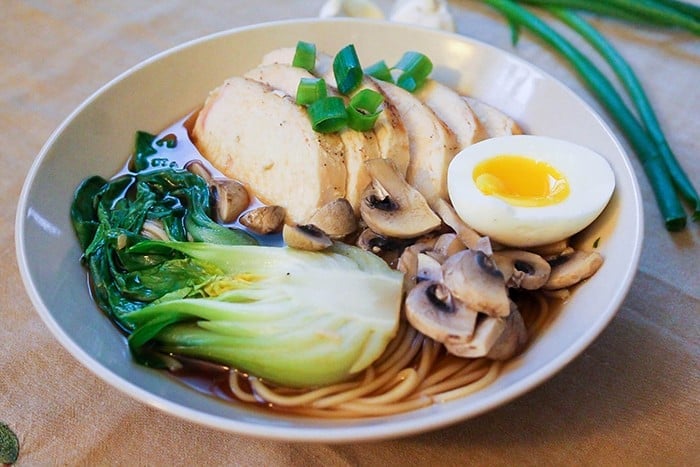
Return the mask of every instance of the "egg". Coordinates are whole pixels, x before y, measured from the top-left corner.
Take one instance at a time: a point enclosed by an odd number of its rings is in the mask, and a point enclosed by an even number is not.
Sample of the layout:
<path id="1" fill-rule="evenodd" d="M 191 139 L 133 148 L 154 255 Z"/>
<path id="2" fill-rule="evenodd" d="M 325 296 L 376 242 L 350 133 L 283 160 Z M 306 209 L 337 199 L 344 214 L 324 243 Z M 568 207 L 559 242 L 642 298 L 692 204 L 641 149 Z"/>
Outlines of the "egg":
<path id="1" fill-rule="evenodd" d="M 457 154 L 449 165 L 447 177 L 448 193 L 456 212 L 464 222 L 480 233 L 501 244 L 516 247 L 530 247 L 554 242 L 567 238 L 583 229 L 595 220 L 609 202 L 615 187 L 615 177 L 610 165 L 604 157 L 586 147 L 555 138 L 529 135 L 515 135 L 488 139 L 467 147 Z"/>

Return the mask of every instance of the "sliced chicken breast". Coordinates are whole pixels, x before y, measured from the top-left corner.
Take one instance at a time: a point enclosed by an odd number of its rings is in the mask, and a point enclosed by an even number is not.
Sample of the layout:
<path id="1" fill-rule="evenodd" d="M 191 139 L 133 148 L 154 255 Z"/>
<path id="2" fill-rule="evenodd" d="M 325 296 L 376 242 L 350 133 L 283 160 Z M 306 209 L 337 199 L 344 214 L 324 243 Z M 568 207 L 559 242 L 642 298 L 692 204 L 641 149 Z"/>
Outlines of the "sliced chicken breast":
<path id="1" fill-rule="evenodd" d="M 287 213 L 287 221 L 295 223 L 305 223 L 318 208 L 338 198 L 345 197 L 346 177 L 343 143 L 337 134 L 319 134 L 312 129 L 305 111 L 289 97 L 277 92 L 270 86 L 243 77 L 233 77 L 209 95 L 195 122 L 192 132 L 193 141 L 204 157 L 226 176 L 241 182 L 265 204 L 284 206 Z"/>
<path id="2" fill-rule="evenodd" d="M 511 135 L 522 134 L 523 132 L 519 125 L 510 117 L 503 112 L 492 106 L 478 99 L 468 96 L 463 96 L 463 98 L 469 105 L 485 129 L 486 137 L 490 138 L 494 137 Z"/>
<path id="3" fill-rule="evenodd" d="M 436 115 L 432 110 L 409 92 L 393 84 L 377 80 L 373 80 L 384 95 L 386 100 L 394 104 L 405 127 L 409 138 L 409 146 L 410 160 L 406 176 L 407 181 L 421 193 L 431 203 L 437 198 L 447 199 L 447 169 L 449 164 L 459 148 L 456 136 Z"/>
<path id="4" fill-rule="evenodd" d="M 433 79 L 428 79 L 423 85 L 414 92 L 415 96 L 431 109 L 446 125 L 455 135 L 460 149 L 464 148 L 486 138 L 487 134 L 483 126 L 466 100 L 451 88 Z"/>
<path id="5" fill-rule="evenodd" d="M 408 136 L 398 111 L 391 102 L 385 102 L 383 109 L 375 123 L 374 130 L 381 157 L 392 160 L 400 172 L 405 175 L 408 167 L 409 159 L 409 145 Z M 316 65 L 313 71 L 314 75 L 323 78 L 329 86 L 336 88 L 335 77 L 332 68 L 333 56 L 317 51 Z M 261 61 L 261 65 L 278 64 L 291 64 L 295 53 L 295 48 L 280 48 L 267 53 Z M 371 89 L 379 92 L 375 83 L 371 78 L 365 77 L 358 89 Z"/>
<path id="6" fill-rule="evenodd" d="M 349 129 L 346 129 L 338 133 L 345 147 L 344 156 L 347 171 L 346 186 L 346 198 L 350 203 L 356 213 L 359 213 L 359 208 L 362 192 L 371 181 L 371 178 L 364 163 L 367 160 L 380 157 L 380 151 L 374 131 L 360 132 Z M 247 72 L 244 76 L 251 79 L 262 82 L 285 93 L 295 99 L 298 85 L 302 78 L 312 78 L 316 76 L 304 69 L 280 63 L 274 63 L 260 66 Z M 334 88 L 329 87 L 329 95 L 340 95 Z"/>

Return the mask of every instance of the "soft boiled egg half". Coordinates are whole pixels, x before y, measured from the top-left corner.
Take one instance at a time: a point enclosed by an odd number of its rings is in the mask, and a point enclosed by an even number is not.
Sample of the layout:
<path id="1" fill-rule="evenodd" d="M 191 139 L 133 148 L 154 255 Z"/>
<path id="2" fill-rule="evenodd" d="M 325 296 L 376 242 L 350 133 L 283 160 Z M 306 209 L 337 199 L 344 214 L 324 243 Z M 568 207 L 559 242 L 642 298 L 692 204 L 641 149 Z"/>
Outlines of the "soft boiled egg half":
<path id="1" fill-rule="evenodd" d="M 488 139 L 467 147 L 455 156 L 448 169 L 448 191 L 452 204 L 462 220 L 481 234 L 505 245 L 517 247 L 530 247 L 554 242 L 567 238 L 583 229 L 595 220 L 609 202 L 615 186 L 614 174 L 610 165 L 601 155 L 585 147 L 559 139 L 529 135 L 515 135 Z"/>

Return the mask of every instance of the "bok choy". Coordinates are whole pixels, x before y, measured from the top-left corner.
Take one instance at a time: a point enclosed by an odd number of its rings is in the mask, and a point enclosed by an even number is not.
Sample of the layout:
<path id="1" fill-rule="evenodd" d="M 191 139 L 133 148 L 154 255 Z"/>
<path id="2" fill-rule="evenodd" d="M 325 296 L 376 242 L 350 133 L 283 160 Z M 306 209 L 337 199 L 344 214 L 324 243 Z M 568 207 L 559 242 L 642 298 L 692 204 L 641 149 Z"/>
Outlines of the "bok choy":
<path id="1" fill-rule="evenodd" d="M 340 381 L 370 365 L 383 351 L 398 329 L 403 277 L 376 256 L 358 248 L 339 244 L 323 252 L 309 252 L 283 247 L 257 246 L 256 239 L 243 230 L 220 225 L 210 217 L 211 203 L 206 180 L 181 168 L 166 167 L 125 174 L 108 181 L 96 176 L 87 178 L 76 190 L 71 208 L 72 223 L 83 253 L 82 262 L 88 268 L 95 302 L 127 335 L 129 347 L 136 361 L 152 367 L 170 367 L 178 354 L 227 365 L 271 382 L 294 387 L 307 387 Z M 154 237 L 146 227 L 155 225 L 161 234 Z"/>
<path id="2" fill-rule="evenodd" d="M 150 351 L 195 357 L 225 364 L 272 382 L 292 387 L 305 387 L 335 383 L 364 369 L 378 358 L 397 331 L 402 289 L 402 274 L 391 269 L 379 258 L 356 247 L 338 244 L 323 252 L 303 251 L 285 247 L 216 245 L 203 243 L 146 241 L 129 248 L 128 254 L 165 256 L 173 252 L 183 253 L 188 261 L 201 265 L 201 280 L 188 283 L 146 306 L 122 316 L 122 323 L 134 332 L 129 336 L 129 346 L 134 354 L 148 365 Z M 139 272 L 148 278 L 148 270 Z"/>

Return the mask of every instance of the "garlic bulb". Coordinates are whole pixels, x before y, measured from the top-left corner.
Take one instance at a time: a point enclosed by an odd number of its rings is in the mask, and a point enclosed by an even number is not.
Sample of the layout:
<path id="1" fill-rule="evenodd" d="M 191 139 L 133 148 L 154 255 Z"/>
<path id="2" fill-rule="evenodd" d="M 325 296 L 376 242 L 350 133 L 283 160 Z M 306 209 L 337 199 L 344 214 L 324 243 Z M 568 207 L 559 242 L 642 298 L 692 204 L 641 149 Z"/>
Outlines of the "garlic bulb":
<path id="1" fill-rule="evenodd" d="M 322 7 L 319 13 L 319 17 L 323 18 L 339 16 L 346 16 L 362 18 L 377 19 L 384 19 L 384 14 L 380 8 L 371 0 L 328 0 Z"/>
<path id="2" fill-rule="evenodd" d="M 452 32 L 455 31 L 454 19 L 448 9 L 446 0 L 397 0 L 395 3 L 389 16 L 390 21 L 414 24 L 435 29 L 440 29 Z"/>

